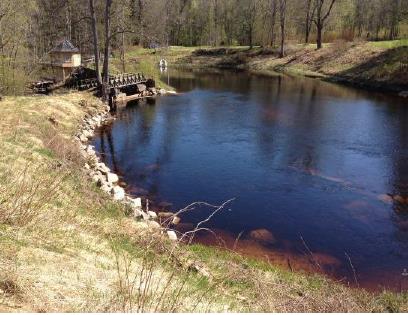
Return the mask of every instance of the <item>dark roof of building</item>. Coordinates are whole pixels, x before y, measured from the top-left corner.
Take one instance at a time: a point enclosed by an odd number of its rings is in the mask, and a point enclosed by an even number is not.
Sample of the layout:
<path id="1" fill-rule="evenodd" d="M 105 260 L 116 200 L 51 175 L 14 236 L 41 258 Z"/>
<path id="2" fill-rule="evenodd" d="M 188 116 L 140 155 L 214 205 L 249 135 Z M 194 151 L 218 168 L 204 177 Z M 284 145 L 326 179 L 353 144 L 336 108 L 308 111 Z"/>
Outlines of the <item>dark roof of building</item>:
<path id="1" fill-rule="evenodd" d="M 79 52 L 79 49 L 74 46 L 69 40 L 65 39 L 60 42 L 50 51 L 51 53 L 54 52 Z"/>

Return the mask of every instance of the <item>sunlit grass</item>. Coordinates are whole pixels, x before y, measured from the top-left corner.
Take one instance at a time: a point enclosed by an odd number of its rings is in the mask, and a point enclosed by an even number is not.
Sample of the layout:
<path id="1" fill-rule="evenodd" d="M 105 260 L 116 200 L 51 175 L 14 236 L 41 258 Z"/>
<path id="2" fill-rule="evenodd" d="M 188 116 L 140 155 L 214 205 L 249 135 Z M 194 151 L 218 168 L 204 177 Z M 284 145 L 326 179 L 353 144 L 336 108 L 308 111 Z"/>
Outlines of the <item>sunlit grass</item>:
<path id="1" fill-rule="evenodd" d="M 408 48 L 408 39 L 398 39 L 400 40 L 381 41 L 377 41 L 369 42 L 369 45 L 373 47 L 388 49 L 396 48 L 398 47 L 407 46 Z"/>

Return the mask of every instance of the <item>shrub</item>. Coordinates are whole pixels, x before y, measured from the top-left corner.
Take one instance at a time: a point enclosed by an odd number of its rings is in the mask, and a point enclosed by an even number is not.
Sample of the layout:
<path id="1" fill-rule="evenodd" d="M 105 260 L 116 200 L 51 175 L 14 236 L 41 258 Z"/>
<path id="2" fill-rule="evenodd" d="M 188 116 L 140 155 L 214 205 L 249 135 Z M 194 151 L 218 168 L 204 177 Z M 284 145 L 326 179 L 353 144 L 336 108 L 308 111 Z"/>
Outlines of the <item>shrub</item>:
<path id="1" fill-rule="evenodd" d="M 61 192 L 61 184 L 71 173 L 65 169 L 57 162 L 50 162 L 37 165 L 28 163 L 21 169 L 15 173 L 11 174 L 6 170 L 0 174 L 1 183 L 0 188 L 0 223 L 7 224 L 25 226 L 41 218 L 44 214 L 44 210 L 48 209 L 53 200 L 57 199 Z M 58 174 L 50 173 L 50 169 L 59 169 Z"/>

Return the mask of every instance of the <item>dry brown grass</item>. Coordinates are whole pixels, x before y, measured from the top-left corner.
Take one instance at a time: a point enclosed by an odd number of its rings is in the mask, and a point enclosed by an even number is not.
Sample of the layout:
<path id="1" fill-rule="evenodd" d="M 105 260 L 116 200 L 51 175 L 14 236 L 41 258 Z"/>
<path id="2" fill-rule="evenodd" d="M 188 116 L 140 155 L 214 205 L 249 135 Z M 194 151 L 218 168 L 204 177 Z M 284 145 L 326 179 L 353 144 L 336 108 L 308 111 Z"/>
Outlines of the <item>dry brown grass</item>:
<path id="1" fill-rule="evenodd" d="M 41 164 L 37 165 L 32 163 L 27 163 L 24 168 L 19 170 L 15 167 L 13 168 L 14 172 L 12 177 L 6 180 L 7 174 L 0 174 L 0 177 L 5 179 L 3 184 L 0 188 L 0 223 L 4 224 L 22 226 L 30 224 L 37 224 L 39 220 L 44 221 L 50 219 L 55 222 L 54 215 L 59 216 L 59 213 L 50 213 L 45 210 L 49 209 L 51 203 L 61 197 L 61 190 L 62 182 L 70 175 L 69 170 L 67 170 L 57 163 Z M 49 168 L 60 168 L 57 176 L 48 172 Z"/>
<path id="2" fill-rule="evenodd" d="M 115 256 L 117 279 L 117 288 L 116 301 L 120 311 L 125 312 L 158 312 L 207 311 L 212 309 L 212 304 L 218 304 L 212 302 L 210 297 L 217 289 L 217 283 L 208 284 L 206 288 L 193 288 L 190 282 L 203 283 L 207 283 L 208 279 L 200 274 L 198 276 L 191 272 L 187 272 L 179 262 L 175 255 L 176 249 L 174 244 L 169 244 L 163 239 L 155 237 L 149 237 L 143 240 L 143 246 L 144 250 L 142 255 L 129 252 L 112 243 L 112 249 Z M 161 255 L 157 255 L 158 249 L 159 246 Z"/>

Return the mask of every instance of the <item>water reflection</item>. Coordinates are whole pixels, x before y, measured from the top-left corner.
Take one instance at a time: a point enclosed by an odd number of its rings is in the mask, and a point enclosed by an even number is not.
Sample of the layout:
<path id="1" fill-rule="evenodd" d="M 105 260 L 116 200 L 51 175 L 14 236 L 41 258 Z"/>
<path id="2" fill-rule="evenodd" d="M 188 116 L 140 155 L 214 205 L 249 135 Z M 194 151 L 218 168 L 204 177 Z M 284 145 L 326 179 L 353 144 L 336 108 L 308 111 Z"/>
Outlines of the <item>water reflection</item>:
<path id="1" fill-rule="evenodd" d="M 183 93 L 179 96 L 161 98 L 129 104 L 118 112 L 118 120 L 109 128 L 102 129 L 100 137 L 95 140 L 96 147 L 128 184 L 128 191 L 145 196 L 154 201 L 157 208 L 170 208 L 163 201 L 171 203 L 173 211 L 194 201 L 203 200 L 217 204 L 235 197 L 231 210 L 218 213 L 207 225 L 223 237 L 222 246 L 234 247 L 238 251 L 260 257 L 297 268 L 315 271 L 316 263 L 312 258 L 317 256 L 324 271 L 341 279 L 353 279 L 350 260 L 356 268 L 360 284 L 367 286 L 385 285 L 397 288 L 403 268 L 407 268 L 408 255 L 406 202 L 407 192 L 407 125 L 408 109 L 400 99 L 370 92 L 366 92 L 306 78 L 253 76 L 245 73 L 217 72 L 170 72 L 170 83 Z M 210 209 L 200 208 L 183 216 L 180 230 L 200 221 L 210 213 Z M 251 230 L 267 230 L 275 238 L 273 244 L 250 238 Z M 209 234 L 199 233 L 196 239 L 201 242 L 214 244 L 220 240 Z"/>

